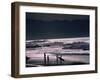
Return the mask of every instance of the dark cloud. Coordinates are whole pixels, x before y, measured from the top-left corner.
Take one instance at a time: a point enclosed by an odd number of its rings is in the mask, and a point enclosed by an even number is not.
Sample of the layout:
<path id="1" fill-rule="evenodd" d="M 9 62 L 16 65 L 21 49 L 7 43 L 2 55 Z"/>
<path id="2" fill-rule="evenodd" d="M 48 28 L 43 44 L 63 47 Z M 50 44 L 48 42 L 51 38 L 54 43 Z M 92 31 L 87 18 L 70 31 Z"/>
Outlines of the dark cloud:
<path id="1" fill-rule="evenodd" d="M 52 20 L 69 20 L 82 19 L 89 19 L 87 18 L 89 17 L 80 15 L 76 15 L 66 14 L 68 15 L 64 14 L 54 14 L 40 13 L 26 13 L 27 17 L 27 19 L 31 19 L 35 20 L 33 19 L 38 20 L 43 20 L 47 21 Z"/>
<path id="2" fill-rule="evenodd" d="M 57 14 L 41 13 L 26 13 L 26 39 L 38 39 L 53 38 L 60 38 L 75 37 L 85 37 L 89 36 L 89 16 L 87 15 L 77 15 L 61 14 Z"/>

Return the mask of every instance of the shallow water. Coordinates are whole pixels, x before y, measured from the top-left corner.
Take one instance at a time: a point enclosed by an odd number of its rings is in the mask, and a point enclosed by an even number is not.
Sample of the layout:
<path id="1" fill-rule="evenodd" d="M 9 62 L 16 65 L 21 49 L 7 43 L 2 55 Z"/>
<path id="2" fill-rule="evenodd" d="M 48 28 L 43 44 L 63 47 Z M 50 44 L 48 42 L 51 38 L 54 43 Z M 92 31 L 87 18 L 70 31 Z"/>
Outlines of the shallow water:
<path id="1" fill-rule="evenodd" d="M 57 58 L 56 53 L 57 55 L 57 50 L 55 48 L 51 49 L 53 48 L 47 49 L 48 48 L 42 49 L 43 48 L 39 48 L 37 49 L 33 50 L 29 50 L 25 51 L 28 52 L 26 54 L 30 59 L 27 61 L 26 66 L 28 67 L 43 66 L 49 66 L 53 65 L 51 66 L 62 65 L 71 65 L 75 64 L 73 65 L 85 64 L 89 64 L 89 53 L 87 53 L 88 51 L 83 52 L 85 51 L 75 50 L 63 50 L 65 51 L 61 50 L 60 51 L 58 54 L 61 54 L 58 56 L 63 56 L 61 58 L 65 60 L 63 61 L 62 62 L 59 58 L 57 63 Z M 46 55 L 46 57 L 49 56 L 49 63 L 47 60 L 47 64 L 44 64 L 44 52 Z M 76 52 L 74 53 L 72 55 L 72 52 Z M 59 49 L 58 47 L 57 49 Z M 76 53 L 77 52 L 79 53 Z"/>
<path id="2" fill-rule="evenodd" d="M 57 39 L 48 39 L 42 42 L 37 40 L 29 40 L 26 42 L 27 44 L 36 45 L 37 43 L 38 47 L 32 48 L 26 48 L 26 56 L 30 59 L 26 60 L 26 66 L 29 67 L 45 66 L 50 66 L 65 65 L 78 65 L 85 64 L 89 64 L 89 60 L 90 56 L 89 50 L 79 49 L 64 49 L 64 44 L 71 44 L 75 42 L 83 42 L 84 45 L 84 41 L 85 42 L 89 44 L 89 37 L 81 37 L 83 38 L 79 37 L 81 38 L 73 38 Z M 48 44 L 51 46 L 45 46 L 43 45 L 48 45 Z M 77 43 L 77 45 L 76 48 L 78 45 Z M 44 55 L 45 53 L 45 57 Z"/>

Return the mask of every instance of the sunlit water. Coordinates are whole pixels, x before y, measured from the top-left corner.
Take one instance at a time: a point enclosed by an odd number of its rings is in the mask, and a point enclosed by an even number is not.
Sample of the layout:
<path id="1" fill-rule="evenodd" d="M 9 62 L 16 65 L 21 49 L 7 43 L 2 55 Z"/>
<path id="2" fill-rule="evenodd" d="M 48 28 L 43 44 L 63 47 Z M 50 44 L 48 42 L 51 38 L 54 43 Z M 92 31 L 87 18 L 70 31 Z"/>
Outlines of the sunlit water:
<path id="1" fill-rule="evenodd" d="M 55 46 L 46 47 L 32 48 L 26 48 L 26 56 L 29 57 L 29 60 L 27 61 L 26 66 L 28 65 L 28 67 L 39 66 L 45 66 L 44 63 L 44 54 L 45 52 L 46 56 L 49 56 L 49 62 L 47 63 L 49 63 L 48 67 L 50 65 L 54 66 L 52 65 L 71 65 L 75 64 L 73 65 L 77 64 L 75 65 L 80 64 L 84 64 L 82 63 L 87 64 L 89 64 L 89 50 L 75 49 L 62 49 L 62 46 L 58 46 L 59 45 Z M 89 39 L 87 38 L 83 39 L 81 38 L 75 39 L 75 38 L 73 39 L 68 39 L 64 40 L 66 39 L 62 40 L 64 39 L 57 40 L 59 39 L 55 40 L 57 39 L 53 40 L 49 40 L 49 42 L 58 41 L 63 41 L 64 43 L 67 42 L 67 43 L 69 42 L 65 40 L 70 40 L 70 44 L 71 43 L 75 41 L 80 41 L 80 40 L 85 42 L 89 42 Z M 61 58 L 65 60 L 64 61 L 60 61 L 60 59 L 57 64 L 57 58 L 56 56 L 57 54 L 63 57 Z"/>

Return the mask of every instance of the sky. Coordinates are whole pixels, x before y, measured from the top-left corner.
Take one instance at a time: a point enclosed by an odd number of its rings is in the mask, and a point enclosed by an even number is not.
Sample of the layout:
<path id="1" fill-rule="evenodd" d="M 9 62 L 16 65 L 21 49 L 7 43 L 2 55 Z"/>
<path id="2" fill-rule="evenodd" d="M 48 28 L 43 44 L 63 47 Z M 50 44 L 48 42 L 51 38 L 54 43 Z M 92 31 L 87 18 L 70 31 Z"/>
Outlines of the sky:
<path id="1" fill-rule="evenodd" d="M 41 39 L 51 39 L 62 38 L 66 38 L 81 37 L 89 37 L 89 15 L 79 15 L 63 14 L 59 14 L 43 13 L 36 13 L 26 12 L 26 40 Z"/>

